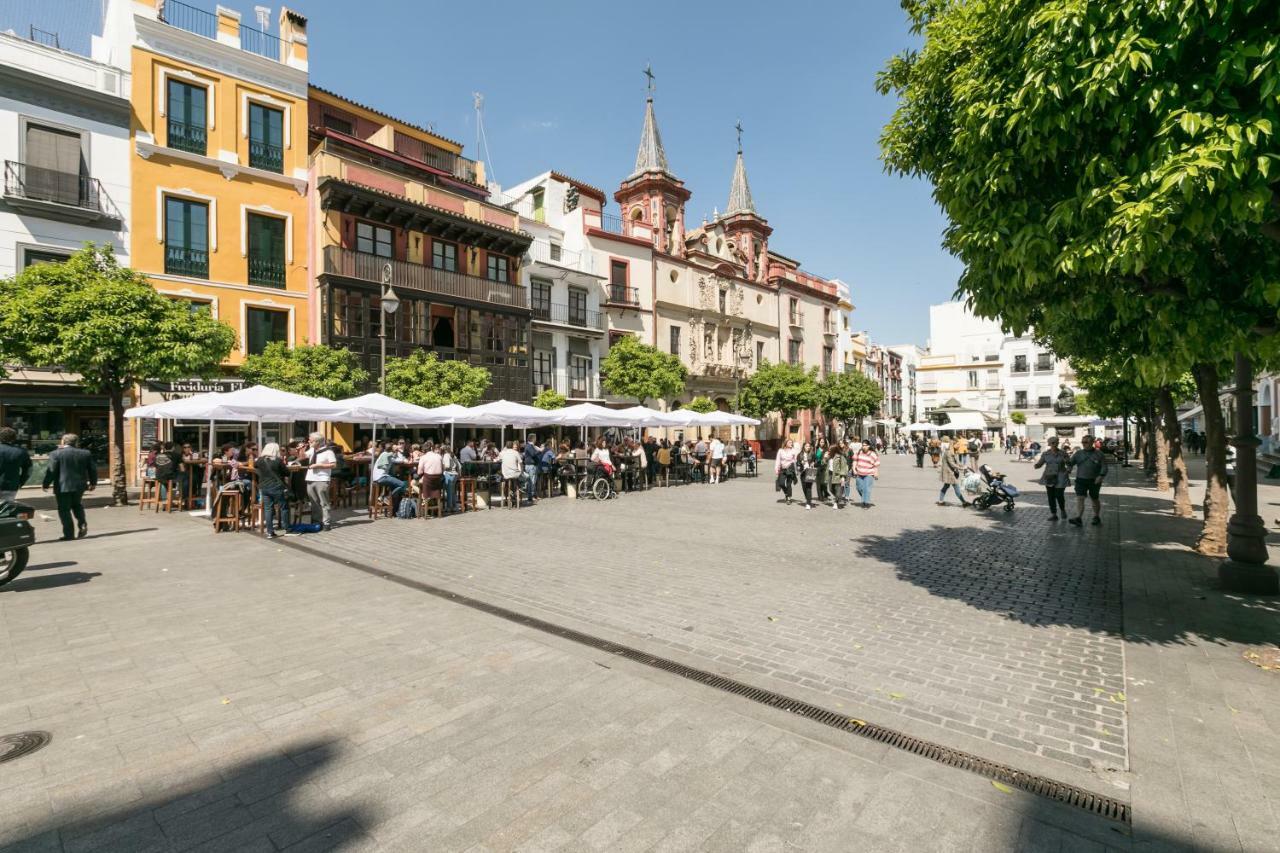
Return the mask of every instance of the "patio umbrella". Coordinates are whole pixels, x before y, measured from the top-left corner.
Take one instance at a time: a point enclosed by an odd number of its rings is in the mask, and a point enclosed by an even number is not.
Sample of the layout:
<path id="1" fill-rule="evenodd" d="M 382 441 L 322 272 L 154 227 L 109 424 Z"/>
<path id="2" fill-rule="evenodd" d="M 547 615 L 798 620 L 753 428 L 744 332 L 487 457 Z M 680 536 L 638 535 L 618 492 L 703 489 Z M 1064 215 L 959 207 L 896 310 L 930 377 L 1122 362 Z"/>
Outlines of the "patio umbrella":
<path id="1" fill-rule="evenodd" d="M 621 411 L 608 408 L 591 403 L 583 403 L 556 410 L 552 410 L 548 413 L 555 416 L 554 423 L 558 425 L 573 426 L 591 426 L 620 427 L 637 426 L 637 420 Z"/>

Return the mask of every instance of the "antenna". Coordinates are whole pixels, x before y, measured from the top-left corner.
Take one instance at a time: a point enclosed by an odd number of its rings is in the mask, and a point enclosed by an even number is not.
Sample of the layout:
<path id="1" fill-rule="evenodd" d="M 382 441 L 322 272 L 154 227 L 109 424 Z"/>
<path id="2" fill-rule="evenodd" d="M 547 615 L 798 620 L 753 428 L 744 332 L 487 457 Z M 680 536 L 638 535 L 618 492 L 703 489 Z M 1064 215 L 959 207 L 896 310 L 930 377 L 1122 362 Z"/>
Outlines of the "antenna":
<path id="1" fill-rule="evenodd" d="M 496 172 L 489 149 L 483 121 L 484 95 L 478 91 L 473 93 L 473 101 L 476 114 L 476 150 L 478 155 L 483 145 L 484 157 L 487 167 L 486 180 L 490 183 L 496 183 Z"/>
<path id="2" fill-rule="evenodd" d="M 270 7 L 264 6 L 255 6 L 254 9 L 260 30 L 265 33 L 268 32 L 271 11 Z"/>

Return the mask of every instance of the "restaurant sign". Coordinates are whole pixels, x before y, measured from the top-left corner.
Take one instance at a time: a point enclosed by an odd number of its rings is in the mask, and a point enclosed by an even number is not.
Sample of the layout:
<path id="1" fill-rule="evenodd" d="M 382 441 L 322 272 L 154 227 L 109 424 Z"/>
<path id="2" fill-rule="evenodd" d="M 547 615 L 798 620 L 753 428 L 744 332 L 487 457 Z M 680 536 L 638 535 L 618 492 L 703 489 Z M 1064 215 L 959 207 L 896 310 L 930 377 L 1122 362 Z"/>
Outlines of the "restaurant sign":
<path id="1" fill-rule="evenodd" d="M 147 391 L 158 393 L 165 401 L 211 392 L 227 392 L 239 390 L 247 385 L 243 378 L 231 377 L 229 378 L 201 379 L 197 378 L 170 381 L 146 380 L 145 387 Z"/>

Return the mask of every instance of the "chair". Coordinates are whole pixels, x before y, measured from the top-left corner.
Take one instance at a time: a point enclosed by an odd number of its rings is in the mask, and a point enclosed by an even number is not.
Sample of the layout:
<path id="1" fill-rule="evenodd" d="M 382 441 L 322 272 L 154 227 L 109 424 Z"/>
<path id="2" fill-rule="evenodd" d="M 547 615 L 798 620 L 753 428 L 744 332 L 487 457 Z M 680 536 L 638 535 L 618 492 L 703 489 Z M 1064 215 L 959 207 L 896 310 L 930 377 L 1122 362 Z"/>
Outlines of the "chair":
<path id="1" fill-rule="evenodd" d="M 242 508 L 242 495 L 238 489 L 227 489 L 219 492 L 214 499 L 213 520 L 215 533 L 222 532 L 224 528 L 239 532 L 242 528 L 241 512 Z"/>
<path id="2" fill-rule="evenodd" d="M 159 483 L 155 478 L 147 477 L 142 480 L 141 492 L 139 500 L 139 511 L 144 511 L 149 506 L 153 507 L 154 511 L 159 512 Z"/>
<path id="3" fill-rule="evenodd" d="M 434 509 L 437 517 L 441 519 L 445 516 L 445 497 L 443 491 L 437 491 L 433 493 L 424 495 L 419 501 L 419 506 L 422 518 L 427 519 Z"/>
<path id="4" fill-rule="evenodd" d="M 375 482 L 372 491 L 372 500 L 368 508 L 370 518 L 375 519 L 381 517 L 390 518 L 394 515 L 391 497 L 392 487 L 385 483 Z"/>

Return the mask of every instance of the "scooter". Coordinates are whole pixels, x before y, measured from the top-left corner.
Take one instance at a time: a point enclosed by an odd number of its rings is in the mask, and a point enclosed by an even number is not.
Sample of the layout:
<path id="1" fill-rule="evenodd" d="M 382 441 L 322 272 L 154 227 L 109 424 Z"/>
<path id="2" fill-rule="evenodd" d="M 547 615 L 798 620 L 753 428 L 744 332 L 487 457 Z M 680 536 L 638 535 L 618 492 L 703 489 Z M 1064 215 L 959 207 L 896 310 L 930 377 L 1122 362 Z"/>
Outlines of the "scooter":
<path id="1" fill-rule="evenodd" d="M 8 501 L 0 502 L 0 587 L 17 578 L 27 566 L 29 557 L 29 547 L 36 542 L 35 532 L 30 522 L 34 514 L 33 508 L 27 505 Z"/>

